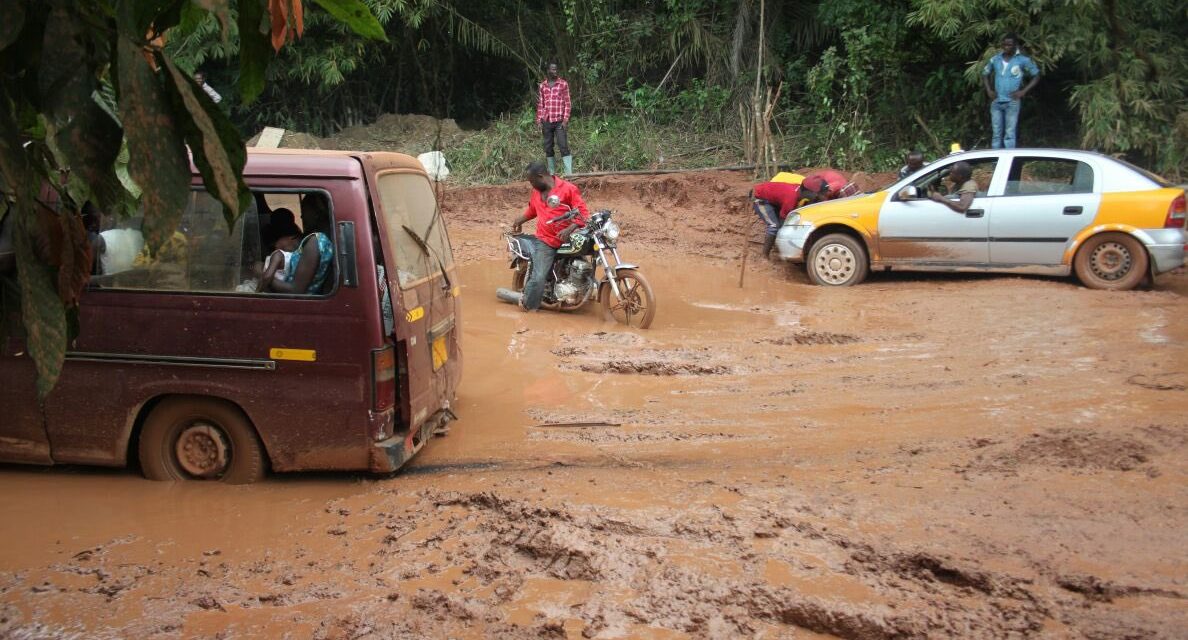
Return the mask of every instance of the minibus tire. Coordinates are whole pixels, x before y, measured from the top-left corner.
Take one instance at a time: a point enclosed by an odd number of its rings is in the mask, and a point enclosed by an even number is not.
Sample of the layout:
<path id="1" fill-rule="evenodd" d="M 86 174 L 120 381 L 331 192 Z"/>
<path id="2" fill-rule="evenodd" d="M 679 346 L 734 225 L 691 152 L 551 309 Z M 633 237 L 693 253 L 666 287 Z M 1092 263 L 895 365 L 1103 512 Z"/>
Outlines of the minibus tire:
<path id="1" fill-rule="evenodd" d="M 253 426 L 240 409 L 232 404 L 219 399 L 183 396 L 164 399 L 152 411 L 143 425 L 138 444 L 139 463 L 147 479 L 165 481 L 196 480 L 212 480 L 230 484 L 252 483 L 263 479 L 267 468 L 263 449 Z M 212 469 L 211 474 L 206 476 L 193 474 L 178 458 L 178 438 L 192 429 L 198 445 L 216 446 L 219 455 L 212 456 L 229 458 L 224 466 Z"/>

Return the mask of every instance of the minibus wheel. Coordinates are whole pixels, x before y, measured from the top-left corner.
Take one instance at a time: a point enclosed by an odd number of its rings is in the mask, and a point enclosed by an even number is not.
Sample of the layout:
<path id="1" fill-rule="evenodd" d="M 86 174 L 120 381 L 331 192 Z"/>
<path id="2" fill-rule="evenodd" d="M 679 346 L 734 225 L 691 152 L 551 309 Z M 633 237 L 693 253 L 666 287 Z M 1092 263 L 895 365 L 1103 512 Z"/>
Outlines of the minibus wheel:
<path id="1" fill-rule="evenodd" d="M 263 450 L 254 428 L 239 408 L 225 401 L 211 398 L 173 397 L 161 401 L 152 411 L 145 422 L 138 443 L 139 461 L 144 474 L 148 479 L 168 481 L 189 480 L 209 480 L 235 484 L 251 483 L 263 479 L 266 468 Z"/>

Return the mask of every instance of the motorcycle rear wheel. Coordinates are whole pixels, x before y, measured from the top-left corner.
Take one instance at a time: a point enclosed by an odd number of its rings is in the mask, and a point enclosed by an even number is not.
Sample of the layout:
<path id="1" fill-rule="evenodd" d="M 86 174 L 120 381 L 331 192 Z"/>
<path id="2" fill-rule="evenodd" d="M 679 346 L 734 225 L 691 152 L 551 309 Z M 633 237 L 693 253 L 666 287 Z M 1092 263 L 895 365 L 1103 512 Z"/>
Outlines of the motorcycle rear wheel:
<path id="1" fill-rule="evenodd" d="M 647 329 L 653 321 L 656 311 L 656 302 L 651 286 L 641 273 L 634 269 L 620 269 L 613 276 L 622 296 L 621 300 L 616 297 L 609 282 L 603 284 L 600 293 L 600 301 L 607 319 L 640 329 Z"/>
<path id="2" fill-rule="evenodd" d="M 512 283 L 511 290 L 519 292 L 523 292 L 524 286 L 526 281 L 528 266 L 525 262 L 520 262 L 513 270 Z"/>

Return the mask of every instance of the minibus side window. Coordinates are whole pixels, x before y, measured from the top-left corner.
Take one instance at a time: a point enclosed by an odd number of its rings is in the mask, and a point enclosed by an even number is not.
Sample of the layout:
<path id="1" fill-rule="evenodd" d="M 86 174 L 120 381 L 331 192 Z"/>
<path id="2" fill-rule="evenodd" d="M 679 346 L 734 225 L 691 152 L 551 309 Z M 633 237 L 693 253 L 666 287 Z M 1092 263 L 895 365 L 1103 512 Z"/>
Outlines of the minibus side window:
<path id="1" fill-rule="evenodd" d="M 269 257 L 274 247 L 269 225 L 275 212 L 291 211 L 289 233 L 303 240 L 309 235 L 305 228 L 311 224 L 330 230 L 327 234 L 331 241 L 329 255 L 333 256 L 331 208 L 329 198 L 324 192 L 288 193 L 255 193 L 250 206 L 228 231 L 221 203 L 206 191 L 192 191 L 177 229 L 157 253 L 151 253 L 146 245 L 142 216 L 120 220 L 100 216 L 101 241 L 97 272 L 90 280 L 93 288 L 177 292 L 268 295 L 274 293 L 261 284 Z M 332 256 L 328 264 L 322 265 L 319 282 L 324 282 L 313 294 L 327 294 L 335 288 L 336 271 Z"/>
<path id="2" fill-rule="evenodd" d="M 123 220 L 100 214 L 99 227 L 102 240 L 96 275 L 92 277 L 91 286 L 101 288 L 187 292 L 231 292 L 251 274 L 253 259 L 259 259 L 259 236 L 254 208 L 241 217 L 229 232 L 223 216 L 221 203 L 204 191 L 193 191 L 176 229 L 162 247 L 153 254 L 146 245 L 142 217 L 138 215 Z M 248 237 L 257 239 L 244 245 L 245 228 Z"/>

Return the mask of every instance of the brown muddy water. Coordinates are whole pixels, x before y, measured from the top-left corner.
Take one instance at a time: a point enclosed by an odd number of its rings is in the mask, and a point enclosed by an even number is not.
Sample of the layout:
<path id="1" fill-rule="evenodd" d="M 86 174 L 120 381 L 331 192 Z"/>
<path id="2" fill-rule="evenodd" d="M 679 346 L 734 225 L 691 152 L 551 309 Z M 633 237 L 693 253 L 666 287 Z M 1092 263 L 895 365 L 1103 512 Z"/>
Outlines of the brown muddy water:
<path id="1" fill-rule="evenodd" d="M 465 376 L 452 432 L 429 443 L 406 471 L 389 478 L 342 474 L 281 475 L 247 487 L 151 483 L 125 471 L 0 466 L 0 638 L 422 638 L 612 638 L 1181 637 L 1188 626 L 1188 321 L 1188 275 L 1169 276 L 1155 292 L 1095 293 L 1065 280 L 884 275 L 851 290 L 822 290 L 775 266 L 754 265 L 739 289 L 737 262 L 634 254 L 660 298 L 655 327 L 633 332 L 603 321 L 594 308 L 578 314 L 526 314 L 495 301 L 492 291 L 510 276 L 501 260 L 472 261 L 463 270 Z"/>

